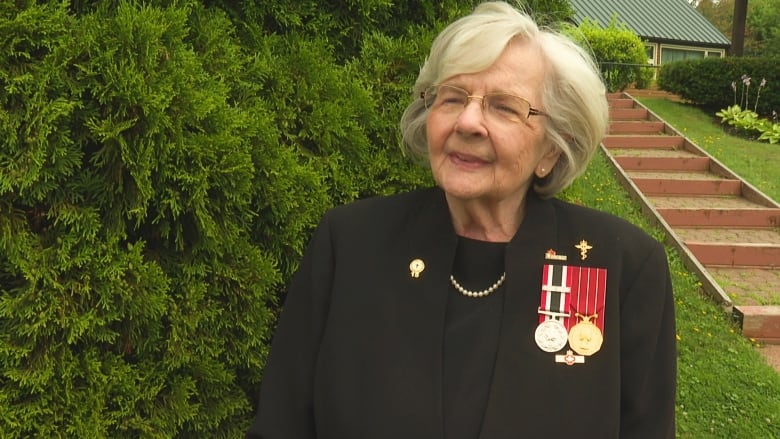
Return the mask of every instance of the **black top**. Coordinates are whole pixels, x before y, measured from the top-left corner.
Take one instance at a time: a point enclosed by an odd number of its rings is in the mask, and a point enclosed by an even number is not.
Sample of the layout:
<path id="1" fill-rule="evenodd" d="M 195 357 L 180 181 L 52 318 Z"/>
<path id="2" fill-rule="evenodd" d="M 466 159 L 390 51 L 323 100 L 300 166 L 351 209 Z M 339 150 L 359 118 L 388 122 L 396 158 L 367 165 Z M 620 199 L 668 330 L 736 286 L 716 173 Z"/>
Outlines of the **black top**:
<path id="1" fill-rule="evenodd" d="M 443 372 L 443 401 L 445 438 L 450 439 L 478 439 L 488 398 L 497 349 L 503 301 L 502 287 L 483 297 L 467 297 L 452 287 L 447 298 Z M 459 237 L 452 273 L 461 286 L 472 291 L 481 291 L 493 285 L 501 276 L 504 271 L 504 256 L 506 244 L 482 241 Z"/>
<path id="2" fill-rule="evenodd" d="M 246 437 L 266 439 L 447 439 L 444 429 L 460 428 L 444 420 L 445 349 L 452 354 L 453 344 L 448 338 L 455 293 L 449 279 L 457 255 L 458 241 L 443 190 L 436 188 L 387 197 L 367 199 L 332 209 L 323 218 L 290 285 L 264 371 L 256 418 Z M 673 295 L 664 246 L 631 224 L 616 217 L 554 199 L 544 200 L 529 192 L 524 221 L 504 251 L 506 276 L 503 287 L 486 298 L 501 302 L 498 334 L 491 376 L 473 381 L 491 382 L 472 427 L 481 422 L 479 439 L 537 438 L 674 439 L 676 358 Z M 542 351 L 535 342 L 543 270 L 551 251 L 569 258 L 554 263 L 606 270 L 606 300 L 601 314 L 604 318 L 603 343 L 599 352 L 572 366 L 557 361 L 556 354 Z M 577 246 L 584 240 L 591 246 L 585 259 Z M 461 280 L 466 288 L 478 290 L 486 287 Z M 468 305 L 482 304 L 482 300 L 463 297 Z M 454 414 L 453 397 L 448 397 L 448 412 Z"/>

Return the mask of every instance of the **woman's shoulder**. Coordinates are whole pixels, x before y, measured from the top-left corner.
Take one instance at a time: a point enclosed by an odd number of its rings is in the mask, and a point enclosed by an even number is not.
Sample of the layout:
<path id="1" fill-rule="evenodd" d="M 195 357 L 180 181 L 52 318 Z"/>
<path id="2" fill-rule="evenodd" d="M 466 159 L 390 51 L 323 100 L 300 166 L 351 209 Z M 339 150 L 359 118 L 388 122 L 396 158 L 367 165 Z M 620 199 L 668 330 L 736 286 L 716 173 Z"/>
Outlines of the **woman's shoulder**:
<path id="1" fill-rule="evenodd" d="M 634 279 L 648 263 L 661 270 L 665 263 L 665 246 L 643 229 L 621 217 L 591 208 L 559 200 L 552 200 L 556 213 L 559 240 L 583 244 L 589 249 L 588 256 L 592 263 L 618 269 L 628 279 Z"/>
<path id="2" fill-rule="evenodd" d="M 326 221 L 336 228 L 345 228 L 353 230 L 387 228 L 401 225 L 420 214 L 421 211 L 432 208 L 439 208 L 446 203 L 441 190 L 434 188 L 427 188 L 389 195 L 380 195 L 365 198 L 331 208 L 325 215 Z"/>
<path id="3" fill-rule="evenodd" d="M 585 206 L 558 199 L 551 200 L 557 212 L 557 216 L 563 227 L 576 232 L 607 236 L 632 242 L 636 245 L 656 245 L 657 241 L 643 229 L 625 219 L 609 213 Z"/>
<path id="4" fill-rule="evenodd" d="M 388 195 L 376 195 L 356 200 L 342 205 L 336 206 L 330 209 L 329 214 L 335 216 L 345 216 L 349 217 L 366 215 L 370 216 L 375 215 L 384 216 L 393 212 L 397 212 L 412 209 L 419 205 L 427 202 L 431 202 L 436 198 L 440 191 L 435 188 L 426 188 Z"/>

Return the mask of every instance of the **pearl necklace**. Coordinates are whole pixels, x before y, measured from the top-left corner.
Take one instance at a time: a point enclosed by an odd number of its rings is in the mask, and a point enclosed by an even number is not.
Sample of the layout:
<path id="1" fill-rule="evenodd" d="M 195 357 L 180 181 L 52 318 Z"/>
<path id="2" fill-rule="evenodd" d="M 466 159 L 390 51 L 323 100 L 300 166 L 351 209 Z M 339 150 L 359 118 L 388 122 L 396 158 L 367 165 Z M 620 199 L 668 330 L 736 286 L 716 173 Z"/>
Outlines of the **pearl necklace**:
<path id="1" fill-rule="evenodd" d="M 468 290 L 461 286 L 454 277 L 454 275 L 450 275 L 450 281 L 454 288 L 462 294 L 468 297 L 474 297 L 478 298 L 487 296 L 499 288 L 504 282 L 506 277 L 505 271 L 498 280 L 490 287 L 484 290 L 480 291 L 474 291 Z"/>

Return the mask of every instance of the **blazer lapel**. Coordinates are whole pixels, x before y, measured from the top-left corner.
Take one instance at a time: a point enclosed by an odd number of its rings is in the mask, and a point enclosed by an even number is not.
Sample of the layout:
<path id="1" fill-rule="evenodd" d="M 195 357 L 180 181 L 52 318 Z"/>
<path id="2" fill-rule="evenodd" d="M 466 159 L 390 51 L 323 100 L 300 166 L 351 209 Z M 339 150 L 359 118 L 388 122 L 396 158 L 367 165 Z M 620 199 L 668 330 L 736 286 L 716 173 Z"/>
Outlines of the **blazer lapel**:
<path id="1" fill-rule="evenodd" d="M 430 196 L 422 197 L 416 214 L 411 221 L 407 238 L 408 251 L 401 262 L 407 264 L 419 259 L 424 265 L 424 269 L 418 273 L 418 277 L 413 277 L 411 270 L 407 275 L 408 283 L 412 296 L 421 298 L 418 303 L 425 318 L 409 323 L 417 326 L 422 338 L 429 340 L 428 345 L 429 352 L 424 355 L 430 360 L 422 363 L 429 368 L 428 374 L 434 381 L 437 392 L 430 401 L 431 413 L 425 431 L 430 432 L 430 439 L 443 438 L 442 374 L 443 366 L 443 345 L 446 310 L 446 302 L 449 289 L 449 280 L 457 244 L 457 240 L 444 194 L 438 187 L 427 192 Z"/>
<path id="2" fill-rule="evenodd" d="M 534 336 L 538 314 L 542 269 L 545 253 L 549 249 L 558 250 L 558 242 L 555 210 L 551 203 L 542 200 L 529 191 L 525 219 L 517 233 L 508 246 L 505 260 L 507 276 L 505 284 L 504 308 L 492 384 L 484 418 L 480 439 L 504 438 L 511 431 L 517 432 L 527 420 L 522 417 L 523 403 L 533 403 L 534 395 L 520 394 L 525 380 L 533 380 L 533 369 L 529 370 L 528 361 L 543 354 L 535 345 Z"/>

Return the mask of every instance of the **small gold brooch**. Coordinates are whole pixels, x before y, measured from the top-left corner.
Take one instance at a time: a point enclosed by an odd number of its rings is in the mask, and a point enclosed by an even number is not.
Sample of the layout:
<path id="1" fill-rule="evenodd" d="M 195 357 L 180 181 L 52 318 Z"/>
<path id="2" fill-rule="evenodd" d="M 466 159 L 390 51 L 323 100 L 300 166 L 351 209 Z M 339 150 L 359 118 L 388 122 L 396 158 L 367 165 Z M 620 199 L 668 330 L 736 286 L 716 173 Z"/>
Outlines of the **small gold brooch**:
<path id="1" fill-rule="evenodd" d="M 420 259 L 416 259 L 412 260 L 409 266 L 410 272 L 411 277 L 415 278 L 419 278 L 420 275 L 425 268 L 425 266 L 424 262 Z"/>
<path id="2" fill-rule="evenodd" d="M 588 250 L 592 249 L 593 247 L 589 245 L 587 241 L 585 240 L 581 240 L 579 244 L 574 247 L 580 250 L 581 259 L 584 260 L 587 258 L 587 254 Z"/>

